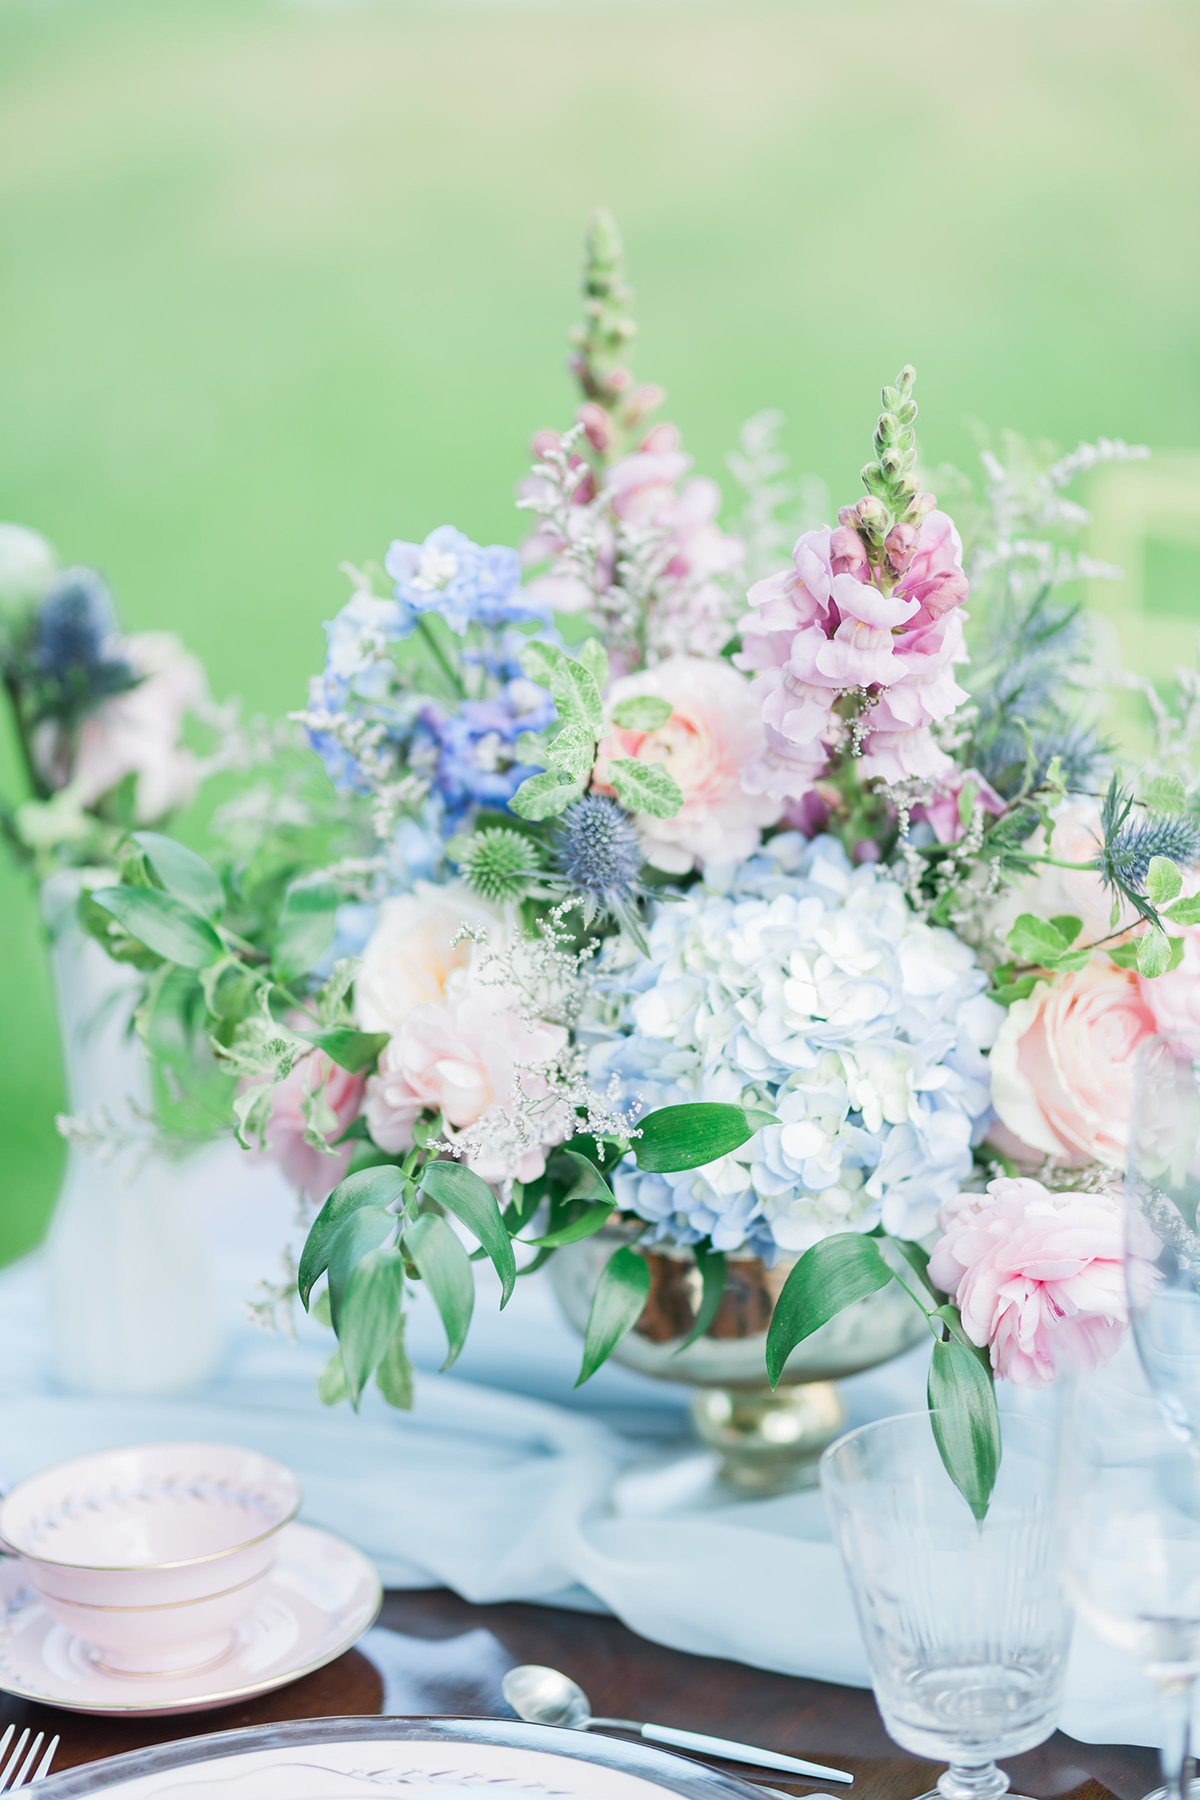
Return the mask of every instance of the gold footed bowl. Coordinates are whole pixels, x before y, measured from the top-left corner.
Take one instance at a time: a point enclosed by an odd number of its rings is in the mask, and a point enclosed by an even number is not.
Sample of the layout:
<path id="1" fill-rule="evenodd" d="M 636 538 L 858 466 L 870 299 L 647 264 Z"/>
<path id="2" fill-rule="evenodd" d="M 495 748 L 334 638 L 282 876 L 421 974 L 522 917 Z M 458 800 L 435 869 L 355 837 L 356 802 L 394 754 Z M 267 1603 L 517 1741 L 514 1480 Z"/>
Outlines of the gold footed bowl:
<path id="1" fill-rule="evenodd" d="M 678 1345 L 691 1329 L 701 1294 L 700 1277 L 690 1250 L 660 1244 L 642 1252 L 651 1271 L 650 1295 L 641 1317 L 613 1353 L 614 1360 L 640 1373 L 692 1386 L 691 1417 L 700 1439 L 721 1454 L 720 1480 L 747 1495 L 769 1495 L 815 1484 L 817 1459 L 843 1428 L 845 1414 L 835 1381 L 883 1364 L 904 1352 L 928 1334 L 922 1314 L 896 1283 L 847 1308 L 795 1347 L 775 1392 L 770 1389 L 765 1366 L 766 1334 L 778 1295 L 798 1257 L 782 1255 L 773 1270 L 751 1255 L 726 1254 L 726 1292 L 708 1332 L 682 1352 Z M 547 1267 L 552 1287 L 567 1321 L 583 1336 L 599 1274 L 612 1253 L 638 1236 L 635 1230 L 609 1225 L 591 1237 L 558 1250 Z M 879 1248 L 892 1260 L 891 1246 L 882 1241 Z"/>

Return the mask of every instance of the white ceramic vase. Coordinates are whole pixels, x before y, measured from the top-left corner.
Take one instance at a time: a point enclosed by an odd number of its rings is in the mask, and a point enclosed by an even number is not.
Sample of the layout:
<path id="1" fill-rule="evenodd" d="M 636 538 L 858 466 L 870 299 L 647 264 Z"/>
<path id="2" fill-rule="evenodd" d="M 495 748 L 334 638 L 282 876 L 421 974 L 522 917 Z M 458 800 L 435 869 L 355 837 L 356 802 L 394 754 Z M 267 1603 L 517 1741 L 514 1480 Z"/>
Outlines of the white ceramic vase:
<path id="1" fill-rule="evenodd" d="M 226 1333 L 220 1297 L 199 1227 L 213 1148 L 178 1162 L 147 1151 L 144 1144 L 121 1148 L 107 1160 L 72 1144 L 44 1254 L 51 1347 L 58 1379 L 72 1391 L 116 1395 L 165 1395 L 192 1388 L 212 1373 L 222 1353 Z M 76 922 L 77 877 L 72 871 L 51 876 L 41 889 L 60 1020 L 69 1112 L 91 1119 L 104 1107 L 119 1123 L 129 1119 L 129 1102 L 148 1109 L 151 1096 L 145 1053 L 129 1026 L 137 988 L 136 972 L 112 961 Z"/>

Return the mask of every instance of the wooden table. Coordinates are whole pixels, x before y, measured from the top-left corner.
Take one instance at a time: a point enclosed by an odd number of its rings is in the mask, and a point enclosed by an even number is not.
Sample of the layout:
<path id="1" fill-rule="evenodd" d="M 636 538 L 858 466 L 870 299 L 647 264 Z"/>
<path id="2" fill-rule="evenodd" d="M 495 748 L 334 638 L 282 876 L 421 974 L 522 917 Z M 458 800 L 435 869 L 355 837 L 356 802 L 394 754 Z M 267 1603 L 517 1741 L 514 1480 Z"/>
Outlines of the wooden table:
<path id="1" fill-rule="evenodd" d="M 905 1754 L 887 1738 L 870 1692 L 749 1669 L 741 1664 L 669 1650 L 641 1638 L 610 1617 L 524 1604 L 472 1606 L 445 1590 L 388 1593 L 377 1635 L 327 1668 L 254 1702 L 156 1722 L 84 1717 L 0 1696 L 0 1730 L 9 1720 L 64 1737 L 55 1770 L 146 1745 L 207 1732 L 302 1718 L 399 1712 L 511 1717 L 499 1692 L 500 1674 L 515 1663 L 541 1662 L 566 1671 L 583 1686 L 598 1714 L 646 1719 L 730 1736 L 853 1771 L 855 1800 L 910 1800 L 930 1788 L 939 1769 Z M 1149 1750 L 1083 1745 L 1059 1733 L 1039 1749 L 1005 1763 L 1016 1791 L 1043 1800 L 1103 1800 L 1106 1791 L 1124 1800 L 1138 1800 L 1158 1784 L 1157 1757 Z M 801 1797 L 818 1786 L 763 1771 L 760 1779 Z M 729 1771 L 748 1778 L 746 1766 L 729 1764 Z"/>

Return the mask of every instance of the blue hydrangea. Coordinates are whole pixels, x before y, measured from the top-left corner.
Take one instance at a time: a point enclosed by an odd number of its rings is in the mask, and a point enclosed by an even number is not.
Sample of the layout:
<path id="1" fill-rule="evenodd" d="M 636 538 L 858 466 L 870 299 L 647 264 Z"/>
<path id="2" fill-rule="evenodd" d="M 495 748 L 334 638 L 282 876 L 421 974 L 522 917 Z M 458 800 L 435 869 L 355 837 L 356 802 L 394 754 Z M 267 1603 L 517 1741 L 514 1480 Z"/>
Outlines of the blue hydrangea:
<path id="1" fill-rule="evenodd" d="M 663 1175 L 641 1173 L 629 1157 L 613 1178 L 619 1204 L 653 1223 L 652 1240 L 690 1244 L 708 1236 L 719 1250 L 747 1248 L 771 1261 L 781 1249 L 797 1254 L 833 1231 L 883 1226 L 901 1236 L 920 1237 L 932 1228 L 937 1207 L 957 1192 L 972 1170 L 972 1150 L 993 1118 L 986 1057 L 1004 1012 L 985 996 L 986 976 L 963 941 L 914 917 L 897 883 L 875 866 L 852 868 L 837 840 L 785 833 L 741 869 L 728 893 L 699 885 L 675 903 L 661 905 L 649 933 L 650 958 L 610 963 L 619 1028 L 595 1040 L 589 1055 L 591 1082 L 601 1088 L 616 1074 L 624 1102 L 642 1111 L 697 1100 L 766 1103 L 780 1118 L 735 1152 L 701 1169 Z"/>
<path id="2" fill-rule="evenodd" d="M 436 612 L 458 636 L 465 636 L 470 625 L 476 624 L 495 629 L 523 622 L 549 623 L 549 610 L 522 588 L 522 570 L 517 552 L 508 546 L 478 546 L 451 525 L 436 528 L 420 545 L 394 540 L 385 559 L 385 567 L 395 583 L 395 595 L 403 620 L 403 630 L 412 631 L 422 613 Z"/>

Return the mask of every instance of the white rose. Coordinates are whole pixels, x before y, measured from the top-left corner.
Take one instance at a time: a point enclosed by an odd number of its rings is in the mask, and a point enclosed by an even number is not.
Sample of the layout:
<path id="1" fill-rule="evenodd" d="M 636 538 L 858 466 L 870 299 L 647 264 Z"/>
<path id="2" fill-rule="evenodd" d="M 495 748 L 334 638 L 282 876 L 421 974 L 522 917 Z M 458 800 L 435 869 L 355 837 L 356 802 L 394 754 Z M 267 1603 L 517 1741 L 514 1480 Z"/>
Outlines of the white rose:
<path id="1" fill-rule="evenodd" d="M 462 881 L 439 886 L 419 881 L 412 892 L 382 902 L 377 923 L 363 954 L 363 966 L 355 981 L 355 1014 L 362 1030 L 396 1032 L 416 1006 L 455 997 L 470 970 L 486 952 L 501 953 L 508 947 L 510 933 L 503 915 L 473 894 Z M 488 934 L 486 948 L 468 938 L 453 942 L 465 927 Z"/>
<path id="2" fill-rule="evenodd" d="M 48 542 L 33 530 L 17 524 L 0 523 L 0 619 L 20 624 L 46 594 L 59 571 L 58 558 Z"/>

